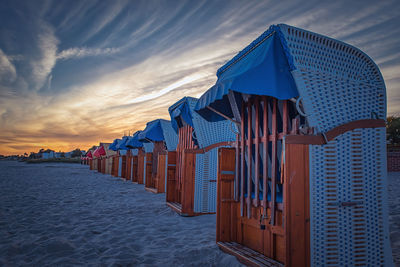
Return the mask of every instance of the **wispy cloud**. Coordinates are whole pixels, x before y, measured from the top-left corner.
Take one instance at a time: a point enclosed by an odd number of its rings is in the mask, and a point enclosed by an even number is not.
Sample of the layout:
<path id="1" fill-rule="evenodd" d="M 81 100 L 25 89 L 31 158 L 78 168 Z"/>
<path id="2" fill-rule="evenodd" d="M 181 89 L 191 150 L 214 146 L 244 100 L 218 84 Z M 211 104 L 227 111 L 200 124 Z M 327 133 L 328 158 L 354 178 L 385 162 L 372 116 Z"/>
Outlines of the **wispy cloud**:
<path id="1" fill-rule="evenodd" d="M 8 57 L 4 53 L 0 48 L 0 83 L 11 83 L 15 81 L 17 75 L 15 67 L 10 61 Z"/>
<path id="2" fill-rule="evenodd" d="M 40 31 L 38 35 L 36 40 L 38 49 L 38 54 L 34 56 L 30 64 L 32 68 L 32 74 L 34 82 L 34 89 L 39 90 L 48 80 L 48 78 L 56 62 L 57 45 L 59 44 L 59 40 L 56 38 L 53 27 L 46 22 L 40 21 L 39 25 Z"/>
<path id="3" fill-rule="evenodd" d="M 121 50 L 118 48 L 89 48 L 84 47 L 80 48 L 71 48 L 64 50 L 57 54 L 57 59 L 64 60 L 74 58 L 81 58 L 89 56 L 112 55 L 110 54 L 114 54 L 117 53 Z"/>
<path id="4" fill-rule="evenodd" d="M 195 74 L 187 76 L 180 80 L 164 88 L 159 91 L 152 93 L 143 95 L 135 98 L 127 103 L 128 104 L 133 104 L 148 101 L 162 96 L 168 93 L 173 90 L 178 88 L 189 83 L 193 82 L 197 80 L 205 77 L 205 74 L 196 73 Z"/>
<path id="5" fill-rule="evenodd" d="M 199 96 L 216 82 L 215 71 L 222 65 L 272 24 L 286 23 L 333 37 L 357 46 L 373 58 L 380 67 L 387 86 L 389 114 L 400 113 L 400 80 L 398 75 L 400 68 L 398 26 L 400 22 L 399 3 L 394 0 L 385 0 L 377 4 L 371 0 L 361 3 L 357 1 L 274 1 L 230 1 L 229 5 L 222 1 L 161 2 L 157 1 L 91 1 L 75 2 L 50 0 L 38 7 L 34 4 L 21 4 L 16 7 L 13 18 L 6 26 L 0 28 L 0 153 L 18 153 L 29 150 L 34 151 L 44 147 L 67 150 L 79 147 L 84 148 L 100 141 L 109 141 L 122 135 L 125 130 L 138 130 L 144 128 L 148 121 L 158 118 L 169 118 L 168 107 L 183 96 Z"/>

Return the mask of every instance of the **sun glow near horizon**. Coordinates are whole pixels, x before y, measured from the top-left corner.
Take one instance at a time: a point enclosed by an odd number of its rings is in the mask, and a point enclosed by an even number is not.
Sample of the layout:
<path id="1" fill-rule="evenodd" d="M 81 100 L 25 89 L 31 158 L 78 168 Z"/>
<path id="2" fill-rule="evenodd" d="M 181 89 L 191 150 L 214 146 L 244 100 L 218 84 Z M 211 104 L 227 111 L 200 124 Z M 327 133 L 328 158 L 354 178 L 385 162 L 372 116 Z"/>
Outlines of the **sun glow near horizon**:
<path id="1" fill-rule="evenodd" d="M 126 133 L 143 129 L 147 122 L 158 118 L 169 119 L 168 107 L 184 96 L 198 97 L 216 82 L 216 70 L 267 29 L 270 25 L 282 22 L 332 37 L 358 47 L 374 59 L 383 74 L 387 88 L 388 114 L 400 114 L 400 54 L 398 50 L 400 39 L 396 37 L 400 31 L 400 11 L 398 1 L 392 0 L 381 1 L 379 5 L 370 0 L 369 4 L 350 3 L 343 0 L 334 2 L 293 0 L 284 2 L 232 1 L 228 6 L 222 1 L 209 2 L 195 1 L 189 3 L 148 1 L 142 3 L 85 1 L 78 5 L 67 1 L 48 1 L 22 2 L 6 0 L 5 8 L 0 10 L 1 21 L 0 26 L 0 154 L 19 154 L 35 152 L 42 148 L 66 152 L 78 148 L 85 150 L 102 142 L 110 142 Z"/>

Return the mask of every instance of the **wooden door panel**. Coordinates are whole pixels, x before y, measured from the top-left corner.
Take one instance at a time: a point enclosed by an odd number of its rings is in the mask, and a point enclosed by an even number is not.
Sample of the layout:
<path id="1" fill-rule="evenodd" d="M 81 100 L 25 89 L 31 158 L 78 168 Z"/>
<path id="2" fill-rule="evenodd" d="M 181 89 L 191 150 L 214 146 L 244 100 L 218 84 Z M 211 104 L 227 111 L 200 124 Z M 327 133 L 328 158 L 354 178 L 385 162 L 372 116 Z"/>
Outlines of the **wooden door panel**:
<path id="1" fill-rule="evenodd" d="M 196 154 L 192 152 L 186 152 L 186 150 L 183 154 L 183 160 L 184 164 L 183 166 L 183 170 L 182 190 L 181 195 L 182 213 L 187 214 L 193 214 L 194 210 L 194 206 L 195 174 L 195 170 Z"/>
<path id="2" fill-rule="evenodd" d="M 286 218 L 285 222 L 286 242 L 286 250 L 287 266 L 310 266 L 310 224 L 309 189 L 309 146 L 301 144 L 287 144 L 285 148 L 286 159 L 285 160 L 285 200 Z"/>
<path id="3" fill-rule="evenodd" d="M 176 173 L 177 153 L 174 151 L 170 151 L 169 153 L 168 151 L 167 172 L 167 184 L 166 201 L 169 202 L 176 202 L 178 201 L 177 196 Z"/>
<path id="4" fill-rule="evenodd" d="M 217 188 L 217 225 L 216 238 L 217 242 L 221 241 L 226 242 L 232 241 L 235 227 L 232 218 L 235 214 L 232 212 L 234 203 L 234 188 L 235 166 L 235 153 L 236 153 L 234 148 L 218 148 L 218 165 Z"/>
<path id="5" fill-rule="evenodd" d="M 162 193 L 165 192 L 166 168 L 165 169 L 167 162 L 166 163 L 167 155 L 165 154 L 160 154 L 158 155 L 157 168 L 157 177 L 155 182 L 155 186 L 157 190 L 158 193 Z"/>

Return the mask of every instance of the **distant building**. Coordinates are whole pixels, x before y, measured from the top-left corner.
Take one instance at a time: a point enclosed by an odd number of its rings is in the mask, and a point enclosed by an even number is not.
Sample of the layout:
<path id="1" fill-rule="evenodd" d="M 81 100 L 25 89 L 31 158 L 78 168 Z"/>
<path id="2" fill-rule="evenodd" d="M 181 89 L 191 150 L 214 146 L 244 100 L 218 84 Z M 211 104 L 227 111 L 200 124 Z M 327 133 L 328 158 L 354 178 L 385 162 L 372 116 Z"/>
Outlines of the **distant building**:
<path id="1" fill-rule="evenodd" d="M 55 156 L 55 155 L 54 151 L 50 151 L 48 152 L 43 152 L 42 155 L 42 159 L 47 159 L 54 158 Z"/>

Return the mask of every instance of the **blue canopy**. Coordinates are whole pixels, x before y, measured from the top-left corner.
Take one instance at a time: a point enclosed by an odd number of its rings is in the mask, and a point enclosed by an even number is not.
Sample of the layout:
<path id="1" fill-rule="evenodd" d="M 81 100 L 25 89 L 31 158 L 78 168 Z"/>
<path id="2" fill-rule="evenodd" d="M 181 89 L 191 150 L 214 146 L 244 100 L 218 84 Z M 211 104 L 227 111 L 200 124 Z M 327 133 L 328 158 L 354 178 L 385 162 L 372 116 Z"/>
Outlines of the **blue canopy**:
<path id="1" fill-rule="evenodd" d="M 143 142 L 147 142 L 152 141 L 156 142 L 157 141 L 162 141 L 166 140 L 164 138 L 163 131 L 161 126 L 160 119 L 158 119 L 147 123 L 146 126 L 146 127 L 139 135 L 139 140 Z"/>
<path id="2" fill-rule="evenodd" d="M 125 145 L 130 148 L 139 148 L 143 147 L 142 141 L 141 143 L 139 140 L 139 134 L 143 131 L 138 131 L 134 133 L 133 136 L 128 139 Z"/>
<path id="3" fill-rule="evenodd" d="M 110 150 L 117 151 L 117 147 L 116 147 L 118 143 L 121 139 L 116 139 L 113 141 L 114 142 L 110 144 L 109 147 Z"/>
<path id="4" fill-rule="evenodd" d="M 177 133 L 179 126 L 178 128 L 177 118 L 181 118 L 185 123 L 193 127 L 192 115 L 191 112 L 190 105 L 188 101 L 188 99 L 193 99 L 197 100 L 197 99 L 189 97 L 184 97 L 173 105 L 169 107 L 168 111 L 169 111 L 171 119 L 171 123 L 173 128 Z"/>
<path id="5" fill-rule="evenodd" d="M 201 96 L 195 108 L 202 116 L 211 121 L 221 120 L 223 117 L 214 115 L 207 107 L 208 106 L 213 108 L 227 116 L 232 118 L 233 116 L 227 95 L 232 90 L 235 94 L 235 98 L 242 94 L 259 95 L 271 96 L 283 100 L 299 96 L 295 82 L 290 72 L 295 69 L 291 56 L 287 51 L 286 41 L 278 26 L 273 25 L 265 32 L 237 55 L 218 70 L 217 73 L 218 79 L 215 85 L 212 87 Z M 236 101 L 240 105 L 242 101 Z"/>
<path id="6" fill-rule="evenodd" d="M 125 145 L 128 139 L 128 136 L 124 136 L 121 141 L 120 139 L 118 143 L 116 146 L 117 150 L 128 150 L 129 148 Z"/>
<path id="7" fill-rule="evenodd" d="M 172 127 L 170 121 L 162 119 L 158 119 L 147 123 L 146 128 L 138 136 L 139 141 L 143 143 L 144 146 L 146 143 L 153 142 L 164 141 L 167 147 L 167 151 L 172 151 L 176 150 L 176 148 L 178 141 L 178 137 L 176 133 Z"/>

